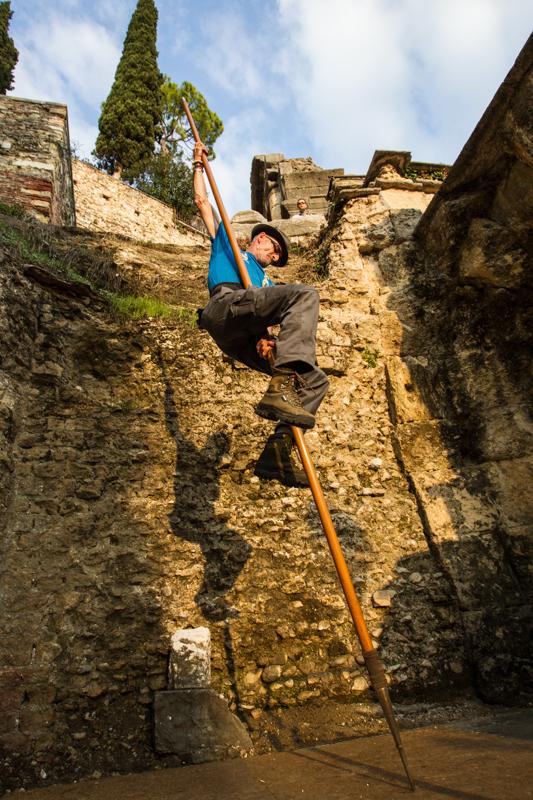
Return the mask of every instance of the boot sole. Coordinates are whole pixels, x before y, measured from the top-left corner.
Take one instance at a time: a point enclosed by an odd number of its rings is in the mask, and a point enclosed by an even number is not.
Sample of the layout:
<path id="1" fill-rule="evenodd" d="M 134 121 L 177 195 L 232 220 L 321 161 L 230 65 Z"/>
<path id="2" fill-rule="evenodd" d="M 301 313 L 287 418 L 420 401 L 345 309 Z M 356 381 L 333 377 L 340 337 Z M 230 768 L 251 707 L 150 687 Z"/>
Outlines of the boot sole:
<path id="1" fill-rule="evenodd" d="M 280 411 L 276 408 L 262 405 L 255 406 L 255 413 L 261 417 L 273 421 L 277 421 L 305 429 L 310 429 L 314 427 L 315 423 L 314 417 L 310 421 L 308 417 L 301 417 L 297 415 L 291 415 Z"/>
<path id="2" fill-rule="evenodd" d="M 303 480 L 294 479 L 286 478 L 288 479 L 283 479 L 279 472 L 267 470 L 263 470 L 260 468 L 256 468 L 254 473 L 257 477 L 268 480 L 274 480 L 285 486 L 295 488 L 309 488 L 309 483 L 307 479 Z"/>

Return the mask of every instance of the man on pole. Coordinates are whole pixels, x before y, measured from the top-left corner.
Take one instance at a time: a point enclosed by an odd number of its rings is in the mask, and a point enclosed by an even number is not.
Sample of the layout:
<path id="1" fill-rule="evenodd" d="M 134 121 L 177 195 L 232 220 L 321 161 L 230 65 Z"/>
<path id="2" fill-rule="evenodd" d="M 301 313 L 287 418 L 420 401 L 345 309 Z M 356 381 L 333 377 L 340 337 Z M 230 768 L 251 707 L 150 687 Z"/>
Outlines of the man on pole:
<path id="1" fill-rule="evenodd" d="M 293 441 L 290 425 L 308 429 L 314 426 L 316 412 L 328 389 L 327 376 L 316 366 L 316 332 L 319 308 L 319 297 L 315 289 L 304 284 L 275 284 L 266 276 L 265 269 L 270 266 L 283 267 L 288 261 L 288 244 L 283 234 L 271 225 L 259 224 L 252 229 L 250 246 L 243 256 L 252 285 L 247 290 L 243 287 L 223 223 L 217 226 L 208 197 L 203 173 L 202 154 L 207 152 L 203 143 L 197 142 L 194 149 L 193 172 L 194 200 L 212 241 L 212 248 L 208 274 L 209 302 L 201 314 L 200 327 L 208 332 L 224 353 L 251 368 L 272 376 L 269 387 L 255 409 L 258 415 L 278 422 L 275 432 L 269 439 L 256 465 L 256 476 L 278 480 L 288 486 L 308 486 L 306 474 L 294 464 L 291 455 Z M 272 338 L 268 330 L 273 325 L 280 325 L 277 339 Z"/>

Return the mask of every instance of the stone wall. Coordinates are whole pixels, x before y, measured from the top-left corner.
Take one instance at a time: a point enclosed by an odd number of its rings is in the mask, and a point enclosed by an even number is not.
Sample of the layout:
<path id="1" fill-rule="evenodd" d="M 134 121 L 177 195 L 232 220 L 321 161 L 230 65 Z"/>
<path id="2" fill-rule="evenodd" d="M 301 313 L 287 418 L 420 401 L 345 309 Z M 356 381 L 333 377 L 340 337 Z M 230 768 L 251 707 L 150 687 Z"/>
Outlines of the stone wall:
<path id="1" fill-rule="evenodd" d="M 34 101 L 0 95 L 0 201 L 10 205 L 20 205 L 40 220 L 58 225 L 75 225 L 75 214 L 71 168 L 67 108 L 60 104 Z"/>
<path id="2" fill-rule="evenodd" d="M 78 226 L 94 231 L 102 231 L 122 234 L 136 240 L 173 245 L 195 245 L 206 238 L 178 220 L 173 208 L 77 159 L 72 159 L 77 221 Z"/>
<path id="3" fill-rule="evenodd" d="M 456 589 L 479 690 L 490 700 L 504 700 L 530 691 L 533 666 L 531 655 L 533 520 L 533 444 L 531 354 L 533 350 L 533 119 L 533 40 L 531 36 L 419 224 L 412 248 L 383 253 L 379 260 L 392 288 L 387 305 L 400 316 L 402 360 L 391 365 L 390 386 L 405 386 L 405 401 L 396 409 L 398 450 L 424 514 L 426 533 Z M 437 455 L 438 440 L 447 442 L 447 463 Z M 475 581 L 468 577 L 469 565 L 477 565 Z M 424 402 L 413 404 L 415 386 Z"/>
<path id="4" fill-rule="evenodd" d="M 170 635 L 178 628 L 207 626 L 212 630 L 212 685 L 246 721 L 258 748 L 267 742 L 261 720 L 271 711 L 324 703 L 365 701 L 369 689 L 365 669 L 310 493 L 258 480 L 253 469 L 272 426 L 252 410 L 265 388 L 265 379 L 224 359 L 204 332 L 168 321 L 121 322 L 110 317 L 102 300 L 85 287 L 52 280 L 5 255 L 2 288 L 2 451 L 5 467 L 0 520 L 3 541 L 4 635 L 0 642 L 0 684 L 6 715 L 0 743 L 20 774 L 44 763 L 56 776 L 153 766 L 150 719 L 154 693 L 165 688 Z M 330 232 L 329 278 L 321 283 L 319 362 L 330 375 L 331 388 L 308 439 L 374 641 L 380 647 L 394 695 L 405 699 L 446 694 L 471 684 L 471 667 L 453 586 L 429 550 L 421 514 L 395 449 L 385 357 L 397 347 L 395 321 L 382 309 L 383 291 L 375 268 L 378 249 L 404 245 L 421 211 L 386 207 L 385 193 L 350 201 Z M 147 283 L 157 274 L 162 298 L 175 303 L 183 291 L 193 307 L 205 301 L 206 250 L 167 253 L 115 241 L 116 267 L 126 274 L 144 260 Z M 310 264 L 294 255 L 285 280 L 309 279 Z M 407 206 L 417 193 L 405 192 Z"/>

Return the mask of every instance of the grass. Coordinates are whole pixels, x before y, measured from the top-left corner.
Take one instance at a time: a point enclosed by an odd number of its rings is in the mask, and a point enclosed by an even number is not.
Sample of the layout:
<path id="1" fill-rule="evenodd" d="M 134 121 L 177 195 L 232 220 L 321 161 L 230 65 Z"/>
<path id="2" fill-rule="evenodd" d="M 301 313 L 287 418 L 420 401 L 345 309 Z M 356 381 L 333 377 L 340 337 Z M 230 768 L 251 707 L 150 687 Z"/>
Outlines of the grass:
<path id="1" fill-rule="evenodd" d="M 368 367 L 372 368 L 376 368 L 378 365 L 378 361 L 380 354 L 378 350 L 372 350 L 366 347 L 361 354 L 362 359 Z"/>
<path id="2" fill-rule="evenodd" d="M 25 212 L 23 207 L 17 204 L 13 204 L 11 205 L 0 202 L 0 213 L 10 216 L 15 217 L 20 219 L 24 216 Z"/>
<path id="3" fill-rule="evenodd" d="M 88 249 L 79 247 L 61 247 L 61 232 L 56 232 L 48 226 L 42 226 L 32 220 L 17 227 L 7 224 L 0 219 L 0 242 L 5 244 L 24 261 L 45 268 L 61 278 L 86 285 L 108 302 L 114 313 L 123 318 L 135 319 L 148 318 L 160 318 L 178 321 L 192 326 L 196 326 L 196 311 L 191 308 L 171 305 L 151 296 L 140 296 L 126 292 L 126 283 L 116 271 L 116 267 L 110 257 L 91 253 Z M 0 204 L 0 213 L 8 213 L 5 208 L 12 208 Z M 80 273 L 73 264 L 83 269 L 86 274 Z M 58 240 L 54 240 L 54 233 Z"/>
<path id="4" fill-rule="evenodd" d="M 171 319 L 184 322 L 191 325 L 195 324 L 196 316 L 196 312 L 192 309 L 186 307 L 170 305 L 156 298 L 148 296 L 124 295 L 105 291 L 105 295 L 113 308 L 119 315 L 133 319 L 150 318 L 154 318 Z"/>
<path id="5" fill-rule="evenodd" d="M 447 175 L 447 170 L 441 169 L 435 169 L 417 170 L 410 167 L 407 167 L 404 172 L 404 177 L 416 180 L 426 179 L 444 181 Z"/>

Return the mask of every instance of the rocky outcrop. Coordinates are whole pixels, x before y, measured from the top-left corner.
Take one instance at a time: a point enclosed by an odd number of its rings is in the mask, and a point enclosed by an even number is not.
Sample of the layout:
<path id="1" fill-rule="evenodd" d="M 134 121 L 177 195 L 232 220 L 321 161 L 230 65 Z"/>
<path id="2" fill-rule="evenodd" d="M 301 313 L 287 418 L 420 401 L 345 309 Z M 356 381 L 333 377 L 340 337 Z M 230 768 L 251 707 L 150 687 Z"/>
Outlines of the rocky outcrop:
<path id="1" fill-rule="evenodd" d="M 0 644 L 0 683 L 7 715 L 1 742 L 8 754 L 19 753 L 17 770 L 25 771 L 37 757 L 67 772 L 151 764 L 147 715 L 155 692 L 165 687 L 169 636 L 176 628 L 210 626 L 212 641 L 212 686 L 260 732 L 261 716 L 269 710 L 314 702 L 363 699 L 369 691 L 365 671 L 314 507 L 306 491 L 260 482 L 252 471 L 272 425 L 254 415 L 253 405 L 264 389 L 264 379 L 224 360 L 206 335 L 184 324 L 162 320 L 126 321 L 112 316 L 101 296 L 69 279 L 46 278 L 4 250 L 2 289 L 2 424 L 4 469 L 2 491 L 4 635 Z M 320 362 L 330 374 L 332 388 L 309 440 L 374 640 L 381 644 L 392 688 L 406 696 L 451 689 L 468 682 L 468 667 L 454 599 L 448 582 L 429 554 L 416 504 L 394 453 L 378 318 L 374 310 L 380 287 L 358 258 L 346 260 L 341 235 L 338 265 L 332 253 L 332 277 L 321 285 Z M 169 300 L 195 306 L 205 297 L 206 250 L 158 251 L 116 239 L 114 260 L 123 275 L 134 273 Z M 302 277 L 310 266 L 296 258 L 287 280 Z M 390 605 L 381 603 L 376 591 L 389 591 Z"/>
<path id="2" fill-rule="evenodd" d="M 533 105 L 533 41 L 531 37 L 416 229 L 415 243 L 401 250 L 383 251 L 379 258 L 392 290 L 387 304 L 400 317 L 402 361 L 390 370 L 390 387 L 403 387 L 406 402 L 394 410 L 398 428 L 397 448 L 419 502 L 428 539 L 456 590 L 479 690 L 490 701 L 508 701 L 530 691 L 533 667 L 529 645 L 532 614 L 531 554 L 533 511 L 530 489 L 533 477 L 533 443 L 531 362 L 533 319 L 532 312 L 533 158 L 531 109 Z M 412 405 L 416 389 L 423 401 Z M 447 448 L 438 457 L 439 439 Z M 477 565 L 478 571 L 470 572 L 469 565 Z"/>

